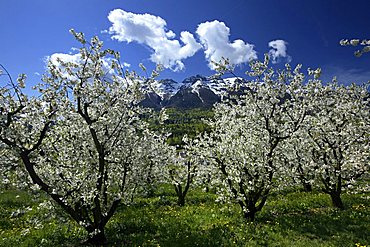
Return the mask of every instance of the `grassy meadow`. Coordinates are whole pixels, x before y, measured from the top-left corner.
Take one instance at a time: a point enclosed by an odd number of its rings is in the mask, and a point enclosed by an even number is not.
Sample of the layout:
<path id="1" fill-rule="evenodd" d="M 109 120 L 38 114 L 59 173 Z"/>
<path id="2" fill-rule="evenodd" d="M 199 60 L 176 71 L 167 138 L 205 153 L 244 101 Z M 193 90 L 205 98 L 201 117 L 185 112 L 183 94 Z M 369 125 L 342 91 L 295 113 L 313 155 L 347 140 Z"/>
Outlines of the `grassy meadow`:
<path id="1" fill-rule="evenodd" d="M 256 222 L 248 223 L 242 219 L 238 205 L 223 205 L 215 202 L 216 195 L 211 192 L 207 193 L 200 190 L 189 192 L 185 207 L 176 206 L 176 195 L 171 186 L 164 185 L 158 189 L 153 197 L 147 198 L 138 198 L 129 206 L 121 206 L 108 224 L 106 230 L 108 241 L 108 246 L 254 246 L 313 246 L 317 247 L 322 246 L 368 246 L 370 242 L 370 192 L 364 192 L 353 194 L 343 194 L 343 200 L 347 208 L 343 211 L 331 207 L 330 199 L 327 195 L 317 192 L 286 191 L 278 194 L 272 194 L 263 210 L 258 214 Z M 31 195 L 26 192 L 7 189 L 0 192 L 0 246 L 8 247 L 15 246 L 78 246 L 86 237 L 84 230 L 57 209 L 57 218 L 50 214 L 52 210 L 38 205 L 44 199 L 42 195 Z"/>

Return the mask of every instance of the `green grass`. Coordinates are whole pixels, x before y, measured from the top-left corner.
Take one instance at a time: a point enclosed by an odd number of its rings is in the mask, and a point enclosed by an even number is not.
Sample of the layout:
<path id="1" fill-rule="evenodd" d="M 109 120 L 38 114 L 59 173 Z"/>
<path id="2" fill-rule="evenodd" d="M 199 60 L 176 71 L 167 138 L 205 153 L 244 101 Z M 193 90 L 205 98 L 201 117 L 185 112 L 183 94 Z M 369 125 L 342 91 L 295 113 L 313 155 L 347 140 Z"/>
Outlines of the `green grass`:
<path id="1" fill-rule="evenodd" d="M 327 195 L 319 193 L 290 192 L 283 195 L 272 195 L 263 210 L 258 214 L 257 221 L 253 223 L 247 223 L 242 218 L 238 207 L 233 205 L 221 205 L 214 202 L 215 198 L 214 194 L 197 191 L 190 193 L 185 207 L 176 207 L 176 198 L 170 187 L 164 186 L 159 189 L 154 197 L 137 199 L 132 206 L 120 207 L 116 214 L 108 224 L 106 231 L 110 246 L 243 246 L 355 246 L 359 244 L 363 246 L 370 244 L 370 214 L 369 193 L 343 195 L 343 200 L 346 206 L 346 210 L 338 210 L 331 207 L 330 200 Z M 86 233 L 74 223 L 68 220 L 61 221 L 48 215 L 48 210 L 36 208 L 38 204 L 44 197 L 34 198 L 25 192 L 10 190 L 0 193 L 0 246 L 76 246 L 86 237 Z M 18 209 L 23 209 L 23 214 L 10 216 Z"/>

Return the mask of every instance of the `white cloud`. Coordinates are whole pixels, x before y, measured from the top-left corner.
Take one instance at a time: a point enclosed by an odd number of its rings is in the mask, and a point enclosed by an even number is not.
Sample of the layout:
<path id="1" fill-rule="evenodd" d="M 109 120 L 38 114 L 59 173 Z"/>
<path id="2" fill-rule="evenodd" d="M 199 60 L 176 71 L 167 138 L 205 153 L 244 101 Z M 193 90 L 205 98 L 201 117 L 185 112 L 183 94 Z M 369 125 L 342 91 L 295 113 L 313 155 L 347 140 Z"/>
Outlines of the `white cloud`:
<path id="1" fill-rule="evenodd" d="M 46 63 L 50 62 L 49 61 L 58 67 L 62 67 L 61 63 L 59 62 L 61 61 L 65 63 L 71 63 L 80 64 L 85 62 L 81 59 L 81 55 L 80 53 L 72 54 L 71 52 L 67 54 L 65 53 L 55 53 L 51 55 L 46 57 L 45 62 Z M 102 57 L 102 62 L 103 70 L 108 74 L 114 73 L 112 72 L 111 66 L 112 58 L 108 57 L 104 57 L 103 59 Z M 122 62 L 122 67 L 126 67 L 128 68 L 132 65 L 126 62 Z M 73 48 L 72 51 L 76 51 Z"/>
<path id="2" fill-rule="evenodd" d="M 77 53 L 77 54 L 55 53 L 45 58 L 45 63 L 51 62 L 52 64 L 61 69 L 62 75 L 66 78 L 70 80 L 78 80 L 77 76 L 71 75 L 65 70 L 63 64 L 62 66 L 61 62 L 66 63 L 81 64 L 85 63 L 85 61 L 81 59 L 81 54 Z M 102 68 L 105 74 L 106 78 L 111 78 L 111 77 L 114 72 L 111 67 L 112 58 L 106 57 L 107 58 L 102 58 Z M 124 62 L 122 66 L 129 67 L 128 64 Z M 73 72 L 77 72 L 77 70 L 73 70 Z"/>
<path id="3" fill-rule="evenodd" d="M 125 63 L 124 61 L 123 66 L 128 68 L 131 67 L 131 64 L 130 64 L 126 62 Z"/>
<path id="4" fill-rule="evenodd" d="M 245 63 L 253 59 L 257 59 L 257 55 L 254 49 L 254 45 L 246 43 L 242 40 L 239 39 L 232 42 L 231 43 L 229 39 L 230 33 L 230 29 L 222 22 L 215 20 L 211 22 L 206 22 L 199 24 L 196 31 L 204 48 L 205 57 L 209 63 L 208 65 L 211 69 L 215 69 L 215 68 L 211 61 L 218 62 L 224 57 L 229 59 L 231 64 L 237 65 L 240 64 Z"/>
<path id="5" fill-rule="evenodd" d="M 271 59 L 273 64 L 275 64 L 279 62 L 284 58 L 286 58 L 286 62 L 290 63 L 292 59 L 290 58 L 292 57 L 287 54 L 287 47 L 288 43 L 286 41 L 282 40 L 273 40 L 268 43 L 268 46 L 271 48 L 269 52 L 270 59 Z"/>
<path id="6" fill-rule="evenodd" d="M 320 79 L 325 82 L 331 81 L 335 76 L 340 84 L 349 85 L 353 83 L 360 84 L 367 83 L 370 79 L 370 71 L 362 69 L 356 68 L 345 68 L 337 66 L 325 66 L 322 70 L 322 75 Z"/>
<path id="7" fill-rule="evenodd" d="M 51 55 L 46 57 L 45 60 L 45 64 L 51 63 L 58 68 L 61 69 L 61 75 L 67 79 L 70 80 L 78 80 L 77 76 L 71 75 L 65 70 L 64 69 L 64 65 L 63 67 L 62 63 L 67 63 L 80 64 L 83 62 L 81 58 L 81 54 L 74 54 L 68 53 L 70 54 L 62 53 L 55 53 Z"/>
<path id="8" fill-rule="evenodd" d="M 57 66 L 61 66 L 60 61 L 64 62 L 65 63 L 69 63 L 67 62 L 74 63 L 80 63 L 81 61 L 81 55 L 79 54 L 71 54 L 59 53 L 55 53 L 50 56 L 46 58 L 46 61 L 50 61 L 52 63 Z"/>
<path id="9" fill-rule="evenodd" d="M 201 48 L 201 45 L 197 42 L 192 34 L 186 31 L 180 32 L 181 45 L 178 39 L 174 39 L 176 35 L 173 31 L 167 30 L 166 26 L 167 24 L 165 20 L 158 16 L 147 14 L 136 14 L 119 9 L 115 9 L 109 13 L 108 18 L 112 25 L 109 29 L 108 33 L 112 35 L 112 38 L 121 42 L 137 42 L 149 46 L 153 51 L 150 60 L 155 63 L 161 63 L 165 68 L 169 68 L 175 71 L 184 69 L 184 64 L 182 60 L 192 56 Z"/>

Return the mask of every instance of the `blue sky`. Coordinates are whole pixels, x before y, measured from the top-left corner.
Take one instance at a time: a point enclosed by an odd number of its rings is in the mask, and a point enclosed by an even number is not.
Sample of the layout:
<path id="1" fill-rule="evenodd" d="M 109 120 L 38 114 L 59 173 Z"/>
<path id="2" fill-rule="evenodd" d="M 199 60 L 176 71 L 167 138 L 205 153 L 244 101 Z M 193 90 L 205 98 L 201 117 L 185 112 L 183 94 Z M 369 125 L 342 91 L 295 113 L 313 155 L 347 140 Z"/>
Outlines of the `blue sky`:
<path id="1" fill-rule="evenodd" d="M 365 55 L 359 58 L 353 57 L 354 47 L 341 47 L 338 42 L 343 38 L 370 38 L 370 1 L 366 0 L 346 1 L 342 0 L 228 0 L 186 0 L 57 0 L 0 0 L 1 11 L 0 63 L 6 67 L 13 77 L 20 73 L 27 73 L 28 83 L 32 85 L 40 81 L 40 75 L 44 72 L 45 58 L 54 54 L 75 54 L 71 48 L 79 45 L 69 33 L 70 28 L 83 32 L 89 37 L 97 34 L 105 43 L 105 47 L 115 49 L 121 52 L 122 61 L 131 65 L 130 69 L 139 70 L 138 64 L 142 63 L 151 70 L 156 62 L 165 64 L 167 69 L 161 73 L 161 78 L 172 78 L 179 81 L 191 75 L 200 74 L 208 76 L 214 73 L 208 61 L 227 54 L 237 66 L 236 74 L 242 75 L 247 68 L 247 60 L 256 58 L 263 59 L 263 53 L 269 53 L 276 58 L 273 66 L 280 67 L 289 61 L 293 66 L 300 63 L 306 68 L 322 67 L 323 71 L 323 79 L 328 80 L 335 74 L 342 83 L 359 82 L 370 79 L 370 55 Z"/>

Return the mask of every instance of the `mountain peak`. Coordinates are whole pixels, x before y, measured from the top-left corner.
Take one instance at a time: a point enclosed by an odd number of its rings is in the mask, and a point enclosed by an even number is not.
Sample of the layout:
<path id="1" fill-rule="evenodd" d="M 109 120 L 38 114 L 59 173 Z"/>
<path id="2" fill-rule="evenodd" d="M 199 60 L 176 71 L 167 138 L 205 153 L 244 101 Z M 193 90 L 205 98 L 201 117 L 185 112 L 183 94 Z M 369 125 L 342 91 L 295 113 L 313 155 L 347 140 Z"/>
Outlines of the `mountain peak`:
<path id="1" fill-rule="evenodd" d="M 208 80 L 207 77 L 197 74 L 198 75 L 192 76 L 191 76 L 183 80 L 183 84 L 192 84 L 198 81 L 206 81 Z"/>
<path id="2" fill-rule="evenodd" d="M 207 77 L 197 74 L 197 75 L 188 77 L 180 83 L 170 79 L 164 79 L 156 81 L 151 85 L 153 92 L 147 94 L 146 99 L 142 101 L 142 105 L 153 108 L 158 109 L 165 107 L 173 107 L 186 109 L 191 108 L 211 108 L 215 102 L 220 102 L 222 97 L 227 94 L 228 91 L 236 85 L 234 84 L 240 83 L 244 79 L 236 77 L 223 79 L 217 78 Z"/>

